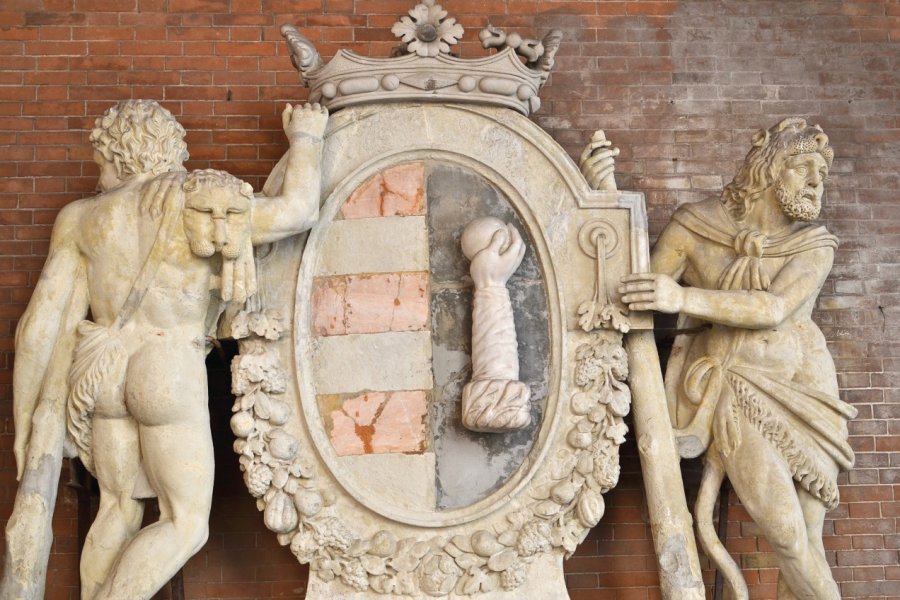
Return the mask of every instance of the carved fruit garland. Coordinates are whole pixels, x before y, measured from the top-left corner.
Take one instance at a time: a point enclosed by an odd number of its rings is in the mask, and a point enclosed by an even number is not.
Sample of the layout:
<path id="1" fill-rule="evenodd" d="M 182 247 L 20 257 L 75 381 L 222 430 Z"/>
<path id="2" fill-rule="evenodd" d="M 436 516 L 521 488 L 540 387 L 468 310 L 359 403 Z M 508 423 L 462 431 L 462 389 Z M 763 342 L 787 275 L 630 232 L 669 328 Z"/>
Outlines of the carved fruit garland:
<path id="1" fill-rule="evenodd" d="M 302 563 L 309 563 L 314 574 L 327 582 L 337 579 L 352 589 L 377 593 L 445 597 L 451 594 L 465 596 L 502 589 L 512 591 L 524 583 L 527 564 L 540 554 L 561 548 L 568 557 L 604 514 L 603 494 L 615 485 L 619 476 L 618 453 L 627 428 L 622 421 L 630 407 L 627 358 L 619 338 L 611 342 L 611 334 L 599 334 L 577 349 L 574 382 L 580 390 L 571 397 L 567 443 L 538 476 L 535 496 L 515 503 L 500 531 L 480 530 L 470 535 L 399 539 L 390 532 L 381 530 L 364 540 L 334 513 L 334 494 L 317 486 L 314 466 L 307 452 L 294 437 L 282 428 L 289 418 L 290 408 L 282 398 L 286 388 L 285 372 L 272 345 L 283 333 L 280 316 L 267 312 L 241 312 L 233 322 L 233 336 L 240 341 L 240 352 L 232 364 L 233 391 L 237 398 L 231 423 L 245 481 L 264 516 L 265 523 Z"/>
<path id="2" fill-rule="evenodd" d="M 297 528 L 301 518 L 314 517 L 321 509 L 326 501 L 316 488 L 312 463 L 301 454 L 298 441 L 281 427 L 289 420 L 291 408 L 281 397 L 286 389 L 285 373 L 279 362 L 277 354 L 268 347 L 267 341 L 278 341 L 283 331 L 280 317 L 270 311 L 260 312 L 241 312 L 234 319 L 232 325 L 233 336 L 240 341 L 240 354 L 232 362 L 232 390 L 236 397 L 231 420 L 232 431 L 237 437 L 233 447 L 240 456 L 239 462 L 249 491 L 257 500 L 257 507 L 264 512 L 266 526 L 282 536 Z"/>

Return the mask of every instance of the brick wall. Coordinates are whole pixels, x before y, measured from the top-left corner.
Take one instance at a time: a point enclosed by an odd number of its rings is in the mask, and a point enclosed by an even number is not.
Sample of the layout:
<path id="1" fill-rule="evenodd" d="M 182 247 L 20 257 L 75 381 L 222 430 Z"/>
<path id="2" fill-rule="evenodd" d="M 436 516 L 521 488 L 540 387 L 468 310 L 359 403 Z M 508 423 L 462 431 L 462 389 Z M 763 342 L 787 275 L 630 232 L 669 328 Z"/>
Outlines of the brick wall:
<path id="1" fill-rule="evenodd" d="M 559 27 L 566 36 L 537 120 L 574 156 L 598 127 L 623 150 L 618 162 L 619 188 L 645 192 L 654 236 L 678 204 L 715 195 L 733 173 L 754 129 L 790 115 L 807 115 L 827 130 L 837 155 L 826 191 L 824 223 L 843 240 L 815 314 L 836 359 L 843 396 L 860 410 L 850 429 L 858 467 L 841 478 L 842 502 L 825 525 L 827 555 L 845 598 L 900 598 L 898 475 L 900 471 L 900 325 L 900 208 L 897 201 L 900 175 L 900 5 L 896 0 L 796 1 L 605 1 L 445 0 L 443 6 L 463 23 L 470 41 L 486 22 L 530 35 Z M 285 149 L 278 115 L 283 102 L 305 99 L 278 32 L 279 24 L 293 22 L 329 58 L 341 46 L 371 56 L 386 56 L 396 43 L 388 29 L 412 5 L 410 0 L 5 0 L 0 5 L 0 419 L 0 519 L 9 516 L 15 491 L 11 413 L 12 335 L 45 259 L 53 219 L 62 205 L 93 192 L 98 174 L 86 136 L 95 118 L 119 98 L 158 98 L 187 127 L 191 168 L 222 167 L 258 186 Z M 224 364 L 214 356 L 214 430 L 219 441 L 216 501 L 210 541 L 185 569 L 187 598 L 302 598 L 307 572 L 268 533 L 241 483 L 230 448 Z M 625 448 L 623 483 L 607 498 L 608 514 L 566 566 L 573 600 L 659 598 L 635 448 Z M 743 564 L 753 598 L 773 598 L 776 573 L 771 552 L 732 495 L 727 545 Z M 47 599 L 77 599 L 74 493 L 66 487 L 60 491 Z M 475 41 L 460 46 L 464 58 L 485 54 Z M 696 487 L 697 464 L 686 464 L 691 495 Z"/>

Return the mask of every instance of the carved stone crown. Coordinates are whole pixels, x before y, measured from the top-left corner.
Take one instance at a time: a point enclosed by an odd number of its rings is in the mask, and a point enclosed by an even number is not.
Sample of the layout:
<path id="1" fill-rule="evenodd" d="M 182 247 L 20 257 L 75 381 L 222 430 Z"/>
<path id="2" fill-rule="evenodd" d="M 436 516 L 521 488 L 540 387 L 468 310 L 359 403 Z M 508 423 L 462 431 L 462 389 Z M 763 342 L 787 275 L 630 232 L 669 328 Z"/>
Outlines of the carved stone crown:
<path id="1" fill-rule="evenodd" d="M 377 102 L 403 101 L 469 103 L 507 107 L 528 115 L 540 108 L 539 91 L 548 78 L 562 34 L 554 29 L 541 40 L 529 39 L 488 26 L 478 35 L 484 48 L 497 48 L 499 52 L 491 56 L 473 59 L 462 59 L 449 52 L 463 34 L 463 28 L 432 0 L 424 0 L 393 25 L 392 31 L 402 42 L 391 58 L 369 58 L 341 49 L 328 64 L 324 64 L 313 44 L 290 25 L 282 25 L 281 32 L 287 41 L 293 63 L 300 73 L 302 82 L 311 89 L 308 101 L 321 103 L 332 111 L 348 106 Z"/>

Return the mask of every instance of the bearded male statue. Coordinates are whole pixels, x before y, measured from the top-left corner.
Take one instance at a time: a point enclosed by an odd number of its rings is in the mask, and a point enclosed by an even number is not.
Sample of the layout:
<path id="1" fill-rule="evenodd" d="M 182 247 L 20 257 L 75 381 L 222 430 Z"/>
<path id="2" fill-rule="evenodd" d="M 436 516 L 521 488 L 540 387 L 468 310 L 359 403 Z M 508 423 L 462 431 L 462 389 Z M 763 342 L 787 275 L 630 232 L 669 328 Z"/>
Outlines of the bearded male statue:
<path id="1" fill-rule="evenodd" d="M 717 537 L 712 525 L 713 505 L 726 474 L 738 496 L 775 551 L 780 571 L 776 596 L 781 600 L 801 599 L 833 600 L 841 597 L 826 560 L 822 539 L 825 512 L 838 504 L 837 473 L 853 466 L 854 455 L 847 441 L 847 422 L 857 411 L 839 399 L 835 368 L 823 335 L 811 318 L 814 303 L 832 266 L 837 240 L 823 227 L 808 223 L 819 215 L 825 180 L 834 154 L 822 129 L 799 118 L 790 118 L 754 135 L 750 150 L 733 181 L 725 189 L 721 198 L 681 206 L 657 241 L 651 260 L 653 273 L 625 276 L 619 289 L 630 309 L 679 313 L 679 331 L 666 371 L 666 392 L 681 456 L 694 457 L 705 452 L 704 472 L 696 506 L 698 536 L 707 553 L 723 573 L 735 599 L 749 598 L 740 570 Z"/>
<path id="2" fill-rule="evenodd" d="M 7 552 L 0 599 L 42 599 L 52 532 L 50 526 L 64 446 L 78 456 L 98 479 L 101 504 L 86 541 L 81 564 L 82 600 L 148 600 L 206 542 L 213 487 L 214 468 L 205 367 L 207 336 L 227 302 L 241 303 L 257 289 L 252 247 L 304 232 L 317 220 L 320 197 L 320 163 L 327 112 L 316 104 L 285 108 L 283 126 L 290 143 L 280 196 L 254 196 L 251 186 L 223 171 L 208 170 L 185 173 L 182 164 L 187 158 L 184 131 L 170 113 L 153 101 L 132 100 L 119 103 L 98 119 L 91 137 L 100 171 L 100 195 L 68 204 L 57 217 L 44 270 L 17 328 L 14 379 L 15 452 L 20 484 L 7 532 Z M 158 497 L 160 519 L 142 530 L 143 498 Z"/>

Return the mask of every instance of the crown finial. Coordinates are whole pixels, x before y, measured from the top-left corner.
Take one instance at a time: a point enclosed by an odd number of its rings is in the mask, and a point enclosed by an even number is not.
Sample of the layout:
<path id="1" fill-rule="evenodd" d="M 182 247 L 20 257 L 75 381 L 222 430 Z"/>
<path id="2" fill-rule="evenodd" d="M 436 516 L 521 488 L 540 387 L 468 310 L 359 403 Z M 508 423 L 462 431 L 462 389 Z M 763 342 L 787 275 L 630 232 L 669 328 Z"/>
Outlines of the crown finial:
<path id="1" fill-rule="evenodd" d="M 341 49 L 328 64 L 323 64 L 313 44 L 290 25 L 284 25 L 281 30 L 289 45 L 292 61 L 300 73 L 302 82 L 312 89 L 308 101 L 321 103 L 333 112 L 347 106 L 385 102 L 432 102 L 477 104 L 507 107 L 526 115 L 540 109 L 538 91 L 548 79 L 562 35 L 558 30 L 551 31 L 541 40 L 526 38 L 515 32 L 506 33 L 489 25 L 479 36 L 485 48 L 496 48 L 498 53 L 483 58 L 463 59 L 451 53 L 451 49 L 464 34 L 463 27 L 434 0 L 421 0 L 392 26 L 391 32 L 404 43 L 391 58 L 364 57 Z"/>
<path id="2" fill-rule="evenodd" d="M 436 56 L 441 53 L 449 55 L 451 46 L 455 45 L 463 35 L 465 29 L 453 18 L 447 18 L 447 12 L 433 0 L 425 0 L 409 11 L 409 16 L 402 16 L 392 27 L 391 32 L 406 44 L 406 51 L 421 56 Z"/>

